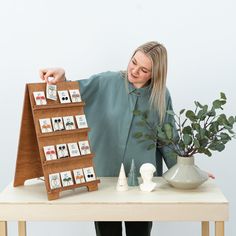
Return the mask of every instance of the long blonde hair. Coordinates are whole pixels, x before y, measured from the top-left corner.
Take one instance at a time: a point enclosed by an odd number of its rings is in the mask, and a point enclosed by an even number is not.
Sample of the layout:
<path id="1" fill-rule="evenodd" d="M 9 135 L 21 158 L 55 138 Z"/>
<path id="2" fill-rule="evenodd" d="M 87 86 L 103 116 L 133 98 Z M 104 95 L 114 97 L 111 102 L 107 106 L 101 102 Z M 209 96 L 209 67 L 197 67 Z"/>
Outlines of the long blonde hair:
<path id="1" fill-rule="evenodd" d="M 150 104 L 150 108 L 154 109 L 154 111 L 158 111 L 161 124 L 164 120 L 166 111 L 166 89 L 167 67 L 167 51 L 165 47 L 161 44 L 155 41 L 151 41 L 144 44 L 138 47 L 134 52 L 131 58 L 133 58 L 133 57 L 137 51 L 141 51 L 142 52 L 147 56 L 149 57 L 152 62 L 152 66 L 151 87 L 151 94 L 149 100 Z M 126 81 L 128 84 L 128 73 L 126 73 Z"/>

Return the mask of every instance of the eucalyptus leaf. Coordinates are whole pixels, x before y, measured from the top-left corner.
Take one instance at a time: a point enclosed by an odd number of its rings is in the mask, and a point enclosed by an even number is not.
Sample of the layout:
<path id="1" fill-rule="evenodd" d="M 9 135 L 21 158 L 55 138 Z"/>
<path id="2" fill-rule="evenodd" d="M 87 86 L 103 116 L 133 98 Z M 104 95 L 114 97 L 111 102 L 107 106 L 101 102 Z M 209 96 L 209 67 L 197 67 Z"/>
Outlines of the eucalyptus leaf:
<path id="1" fill-rule="evenodd" d="M 165 123 L 167 124 L 164 124 L 164 130 L 166 135 L 168 139 L 171 139 L 173 136 L 172 127 L 169 123 Z"/>
<path id="2" fill-rule="evenodd" d="M 156 147 L 157 146 L 153 143 L 149 145 L 148 144 L 147 150 L 150 150 Z"/>
<path id="3" fill-rule="evenodd" d="M 226 96 L 225 93 L 221 92 L 220 94 L 220 98 L 224 100 L 226 100 Z"/>
<path id="4" fill-rule="evenodd" d="M 135 116 L 139 116 L 143 113 L 139 110 L 134 110 L 133 113 Z"/>
<path id="5" fill-rule="evenodd" d="M 142 137 L 143 137 L 143 133 L 141 132 L 138 132 L 134 133 L 133 137 L 138 139 Z"/>

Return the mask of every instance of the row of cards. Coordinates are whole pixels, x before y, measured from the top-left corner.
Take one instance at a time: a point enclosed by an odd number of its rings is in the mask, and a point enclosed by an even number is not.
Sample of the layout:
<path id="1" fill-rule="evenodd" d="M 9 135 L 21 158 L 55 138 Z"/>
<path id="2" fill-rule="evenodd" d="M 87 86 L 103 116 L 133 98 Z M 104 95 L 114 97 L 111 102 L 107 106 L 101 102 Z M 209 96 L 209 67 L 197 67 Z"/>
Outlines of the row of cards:
<path id="1" fill-rule="evenodd" d="M 77 156 L 91 154 L 90 146 L 88 141 L 79 141 L 77 145 L 76 141 L 75 143 L 60 144 L 56 145 L 56 151 L 54 146 L 47 146 L 43 147 L 46 160 L 54 160 L 62 158 L 71 157 L 75 157 Z M 69 153 L 68 151 L 69 149 Z"/>
<path id="2" fill-rule="evenodd" d="M 76 129 L 76 128 L 73 116 L 68 116 L 64 117 L 54 117 L 50 119 L 51 118 L 39 119 L 39 121 L 42 134 L 43 133 L 51 132 L 55 131 L 70 130 Z M 78 129 L 79 128 L 88 128 L 87 120 L 86 119 L 85 115 L 77 115 L 75 117 Z M 52 120 L 52 124 L 51 122 Z"/>
<path id="3" fill-rule="evenodd" d="M 61 188 L 62 186 L 64 187 L 73 185 L 74 183 L 77 184 L 88 182 L 96 180 L 96 178 L 93 167 L 88 167 L 86 168 L 76 169 L 72 171 L 71 173 L 71 171 L 60 172 L 60 173 L 49 174 L 49 178 L 50 188 L 53 189 Z M 73 172 L 73 176 L 72 178 L 72 173 Z"/>
<path id="4" fill-rule="evenodd" d="M 59 97 L 60 103 L 71 103 L 81 102 L 81 97 L 80 93 L 78 89 L 74 89 L 76 90 L 69 90 L 69 93 L 68 90 L 63 90 L 55 92 L 57 91 L 55 90 L 50 90 L 48 91 L 52 91 L 49 96 L 47 94 L 47 98 L 54 100 L 57 100 L 57 92 Z M 47 102 L 44 91 L 35 91 L 34 93 L 33 91 L 34 99 L 35 99 L 36 105 L 47 105 Z"/>

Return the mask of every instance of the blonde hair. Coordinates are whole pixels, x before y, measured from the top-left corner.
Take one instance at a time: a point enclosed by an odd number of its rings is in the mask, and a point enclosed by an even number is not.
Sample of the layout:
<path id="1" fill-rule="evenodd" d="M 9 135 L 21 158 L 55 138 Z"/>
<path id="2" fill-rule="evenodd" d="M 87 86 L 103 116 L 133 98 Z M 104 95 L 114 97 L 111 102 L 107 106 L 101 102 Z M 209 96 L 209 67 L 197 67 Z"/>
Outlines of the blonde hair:
<path id="1" fill-rule="evenodd" d="M 161 124 L 162 123 L 163 123 L 165 117 L 166 109 L 166 103 L 165 99 L 166 95 L 166 89 L 167 67 L 167 51 L 165 47 L 161 44 L 157 42 L 153 41 L 144 44 L 138 47 L 134 52 L 131 58 L 133 58 L 133 57 L 137 51 L 141 51 L 142 52 L 148 57 L 149 57 L 152 62 L 151 88 L 151 94 L 149 100 L 150 104 L 150 108 L 154 109 L 154 111 L 158 111 Z M 128 84 L 128 73 L 126 73 L 126 84 Z"/>

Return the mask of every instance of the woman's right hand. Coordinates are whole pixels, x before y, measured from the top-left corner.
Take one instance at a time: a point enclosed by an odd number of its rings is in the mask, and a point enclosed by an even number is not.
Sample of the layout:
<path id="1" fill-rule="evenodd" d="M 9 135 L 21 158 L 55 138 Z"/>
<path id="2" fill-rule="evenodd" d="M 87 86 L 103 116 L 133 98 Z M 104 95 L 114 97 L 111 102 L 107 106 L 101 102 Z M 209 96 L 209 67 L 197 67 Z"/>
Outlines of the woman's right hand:
<path id="1" fill-rule="evenodd" d="M 65 70 L 62 68 L 44 68 L 39 70 L 40 78 L 44 81 L 49 84 L 56 84 L 57 82 L 61 82 L 66 80 L 65 74 Z M 49 80 L 49 77 L 51 77 L 53 78 Z"/>

